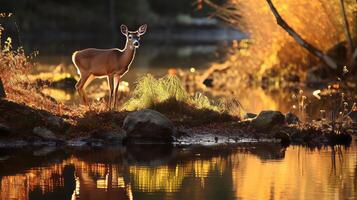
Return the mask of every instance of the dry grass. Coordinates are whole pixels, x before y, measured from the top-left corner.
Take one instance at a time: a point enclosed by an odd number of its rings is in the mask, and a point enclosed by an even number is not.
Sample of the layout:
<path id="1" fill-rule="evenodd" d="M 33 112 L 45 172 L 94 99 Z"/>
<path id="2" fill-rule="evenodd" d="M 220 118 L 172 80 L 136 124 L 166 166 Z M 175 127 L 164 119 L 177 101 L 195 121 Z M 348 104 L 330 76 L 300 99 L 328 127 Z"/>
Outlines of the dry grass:
<path id="1" fill-rule="evenodd" d="M 7 94 L 7 98 L 12 101 L 19 103 L 25 104 L 38 109 L 44 109 L 56 114 L 64 114 L 65 110 L 63 104 L 57 102 L 53 99 L 45 95 L 40 92 L 40 88 L 35 85 L 28 77 L 29 71 L 34 66 L 31 61 L 33 56 L 27 56 L 22 48 L 16 50 L 12 49 L 11 38 L 7 38 L 3 44 L 0 43 L 0 76 L 4 84 L 4 87 Z M 0 28 L 0 41 L 2 40 L 1 35 L 4 30 Z"/>

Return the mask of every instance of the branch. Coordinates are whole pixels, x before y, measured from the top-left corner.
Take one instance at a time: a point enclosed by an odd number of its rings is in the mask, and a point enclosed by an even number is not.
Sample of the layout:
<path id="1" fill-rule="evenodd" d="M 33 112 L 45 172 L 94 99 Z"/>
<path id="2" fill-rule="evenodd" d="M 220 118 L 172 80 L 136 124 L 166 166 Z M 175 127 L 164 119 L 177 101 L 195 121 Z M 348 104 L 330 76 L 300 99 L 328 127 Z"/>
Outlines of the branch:
<path id="1" fill-rule="evenodd" d="M 212 2 L 210 1 L 212 0 L 203 0 L 204 3 L 216 10 L 215 15 L 220 18 L 232 24 L 238 25 L 239 27 L 239 21 L 240 23 L 241 16 L 234 7 L 228 4 L 225 5 L 227 6 L 220 6 Z"/>
<path id="2" fill-rule="evenodd" d="M 335 69 L 338 67 L 336 63 L 332 58 L 325 54 L 320 50 L 315 47 L 311 44 L 306 41 L 291 27 L 286 23 L 277 10 L 271 0 L 266 0 L 269 5 L 269 6 L 277 21 L 277 24 L 281 26 L 289 35 L 293 37 L 295 41 L 307 50 L 314 55 L 319 58 L 329 66 L 330 68 Z"/>

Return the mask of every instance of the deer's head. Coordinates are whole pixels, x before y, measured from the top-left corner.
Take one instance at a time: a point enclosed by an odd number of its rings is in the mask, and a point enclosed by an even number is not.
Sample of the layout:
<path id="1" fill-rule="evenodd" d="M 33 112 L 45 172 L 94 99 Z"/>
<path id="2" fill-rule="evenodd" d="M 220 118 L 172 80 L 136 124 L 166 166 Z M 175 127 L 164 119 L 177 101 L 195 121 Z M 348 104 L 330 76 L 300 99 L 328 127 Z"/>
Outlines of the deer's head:
<path id="1" fill-rule="evenodd" d="M 126 25 L 121 25 L 120 29 L 121 29 L 122 34 L 124 34 L 125 35 L 127 39 L 127 43 L 129 46 L 130 47 L 139 48 L 140 44 L 140 37 L 146 32 L 147 26 L 145 23 L 144 25 L 140 26 L 138 30 L 134 31 L 129 31 Z"/>

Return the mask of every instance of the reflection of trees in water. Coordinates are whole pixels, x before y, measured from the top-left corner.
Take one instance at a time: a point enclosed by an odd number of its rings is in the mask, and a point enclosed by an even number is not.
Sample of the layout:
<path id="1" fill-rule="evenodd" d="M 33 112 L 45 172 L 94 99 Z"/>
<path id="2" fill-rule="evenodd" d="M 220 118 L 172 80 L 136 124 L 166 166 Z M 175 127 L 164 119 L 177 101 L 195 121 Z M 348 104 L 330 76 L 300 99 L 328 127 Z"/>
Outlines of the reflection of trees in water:
<path id="1" fill-rule="evenodd" d="M 295 195 L 302 198 L 307 196 L 318 199 L 329 198 L 329 192 L 339 194 L 342 199 L 350 197 L 356 193 L 356 157 L 346 156 L 347 151 L 338 146 L 333 149 L 321 149 L 321 152 L 301 147 L 295 147 L 283 148 L 278 145 L 266 144 L 259 145 L 243 145 L 239 147 L 188 147 L 182 148 L 143 146 L 136 147 L 75 151 L 71 152 L 74 156 L 57 163 L 41 167 L 35 167 L 22 173 L 1 177 L 1 199 L 15 198 L 26 199 L 65 199 L 73 196 L 82 199 L 104 199 L 126 199 L 135 198 L 144 199 L 149 197 L 158 198 L 169 197 L 173 199 L 215 199 L 224 197 L 224 199 L 233 199 L 237 197 L 264 199 L 271 197 L 275 199 L 283 198 L 282 194 Z M 356 152 L 356 147 L 352 146 L 351 152 Z M 335 172 L 331 173 L 332 168 Z"/>
<path id="2" fill-rule="evenodd" d="M 62 176 L 56 176 L 50 177 L 55 180 L 54 181 L 55 186 L 52 191 L 44 192 L 41 190 L 40 186 L 36 187 L 32 190 L 29 191 L 29 199 L 38 200 L 47 199 L 51 199 L 55 200 L 56 199 L 60 200 L 65 199 L 72 199 L 72 195 L 74 195 L 75 188 L 76 184 L 75 179 L 75 169 L 74 165 L 65 165 L 63 169 Z"/>

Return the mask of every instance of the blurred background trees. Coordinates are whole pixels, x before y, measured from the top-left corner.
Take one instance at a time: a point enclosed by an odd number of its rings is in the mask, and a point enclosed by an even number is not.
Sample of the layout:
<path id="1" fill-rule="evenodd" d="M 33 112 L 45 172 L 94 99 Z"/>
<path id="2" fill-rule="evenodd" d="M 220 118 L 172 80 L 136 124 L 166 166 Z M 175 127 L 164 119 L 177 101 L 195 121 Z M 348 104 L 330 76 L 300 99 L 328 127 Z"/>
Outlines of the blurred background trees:
<path id="1" fill-rule="evenodd" d="M 144 23 L 150 24 L 150 28 L 174 26 L 177 18 L 183 15 L 191 17 L 206 17 L 213 9 L 206 7 L 197 12 L 193 0 L 181 0 L 177 1 L 157 0 L 132 0 L 128 1 L 114 0 L 99 1 L 95 0 L 75 0 L 77 1 L 65 0 L 58 1 L 52 0 L 19 0 L 15 1 L 1 1 L 1 7 L 3 11 L 15 13 L 12 20 L 2 21 L 1 23 L 6 26 L 7 33 L 11 34 L 19 32 L 22 36 L 35 38 L 52 37 L 60 38 L 63 37 L 74 37 L 78 36 L 82 38 L 86 36 L 96 35 L 100 34 L 106 36 L 111 33 L 114 25 L 118 33 L 120 24 L 126 24 L 133 29 Z M 216 0 L 215 3 L 222 4 L 225 0 Z M 111 24 L 112 19 L 115 23 Z"/>

